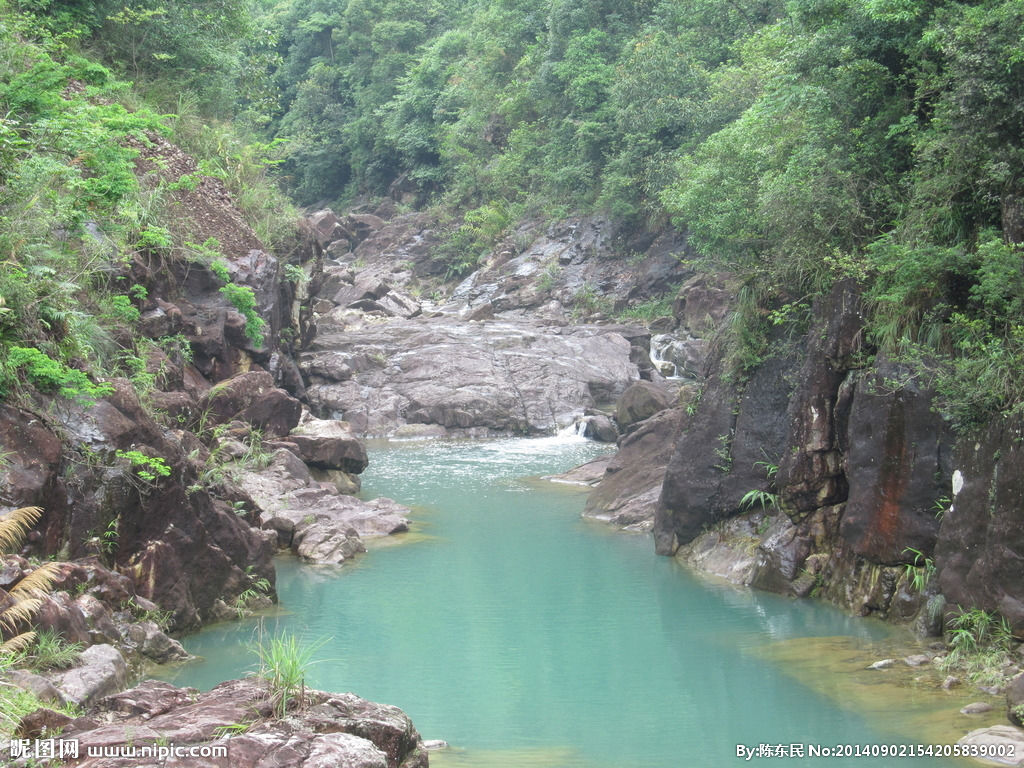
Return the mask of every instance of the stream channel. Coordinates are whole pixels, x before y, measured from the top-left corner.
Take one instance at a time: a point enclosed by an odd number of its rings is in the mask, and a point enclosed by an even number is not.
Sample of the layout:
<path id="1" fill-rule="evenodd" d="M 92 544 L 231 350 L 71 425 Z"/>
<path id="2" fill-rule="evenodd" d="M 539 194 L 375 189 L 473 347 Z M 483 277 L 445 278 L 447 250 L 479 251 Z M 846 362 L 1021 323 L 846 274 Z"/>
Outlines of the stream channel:
<path id="1" fill-rule="evenodd" d="M 608 448 L 573 437 L 530 439 L 371 443 L 371 465 L 363 476 L 364 497 L 389 496 L 413 508 L 414 531 L 370 544 L 370 552 L 345 567 L 310 566 L 284 556 L 277 561 L 281 609 L 263 619 L 266 631 L 290 631 L 319 646 L 306 684 L 397 705 L 411 717 L 424 739 L 445 739 L 452 747 L 431 754 L 431 765 L 482 768 L 656 768 L 737 766 L 737 745 L 814 745 L 949 744 L 978 723 L 958 714 L 959 704 L 914 679 L 922 673 L 899 664 L 891 670 L 867 670 L 865 666 L 898 648 L 917 653 L 913 639 L 884 624 L 850 616 L 814 600 L 799 601 L 702 579 L 668 558 L 654 556 L 649 537 L 619 533 L 580 517 L 585 495 L 578 489 L 539 478 L 594 458 Z M 186 650 L 205 658 L 162 677 L 206 690 L 223 680 L 252 673 L 255 619 L 216 625 L 185 639 Z M 915 759 L 788 757 L 777 762 L 789 766 L 954 766 L 966 763 L 929 757 Z"/>

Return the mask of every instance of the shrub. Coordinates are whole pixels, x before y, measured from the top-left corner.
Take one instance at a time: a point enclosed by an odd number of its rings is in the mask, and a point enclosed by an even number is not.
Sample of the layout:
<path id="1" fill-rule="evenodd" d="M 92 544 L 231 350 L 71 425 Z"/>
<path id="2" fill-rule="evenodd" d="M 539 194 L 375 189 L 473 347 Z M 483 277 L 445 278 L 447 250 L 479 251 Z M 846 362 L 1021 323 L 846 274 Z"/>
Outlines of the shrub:
<path id="1" fill-rule="evenodd" d="M 93 383 L 85 373 L 50 357 L 36 348 L 13 346 L 8 349 L 7 362 L 7 369 L 14 372 L 22 372 L 35 387 L 44 392 L 57 392 L 63 397 L 87 404 L 93 403 L 97 399 L 114 391 L 112 386 L 105 382 Z"/>

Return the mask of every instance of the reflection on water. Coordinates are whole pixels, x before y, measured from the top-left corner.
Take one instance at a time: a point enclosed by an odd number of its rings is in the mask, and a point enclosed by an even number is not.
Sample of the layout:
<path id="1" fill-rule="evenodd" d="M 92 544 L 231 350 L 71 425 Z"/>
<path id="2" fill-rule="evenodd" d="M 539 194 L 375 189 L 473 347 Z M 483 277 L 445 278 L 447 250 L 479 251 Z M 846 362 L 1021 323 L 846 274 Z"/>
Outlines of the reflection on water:
<path id="1" fill-rule="evenodd" d="M 373 447 L 363 495 L 387 495 L 416 509 L 416 534 L 402 538 L 407 546 L 375 546 L 351 568 L 310 567 L 287 557 L 280 560 L 278 586 L 286 614 L 267 619 L 268 630 L 283 629 L 328 643 L 318 650 L 307 684 L 327 690 L 347 691 L 404 708 L 426 739 L 445 739 L 453 749 L 430 757 L 434 766 L 537 766 L 571 768 L 660 768 L 736 766 L 736 744 L 877 743 L 896 734 L 908 744 L 921 740 L 913 706 L 884 707 L 845 688 L 852 672 L 838 664 L 844 656 L 868 655 L 894 640 L 894 630 L 879 623 L 852 618 L 827 606 L 756 592 L 697 578 L 670 559 L 655 557 L 648 537 L 619 535 L 579 518 L 585 497 L 574 489 L 529 479 L 570 468 L 609 449 L 577 438 L 410 443 Z M 252 670 L 253 662 L 243 648 L 252 635 L 253 621 L 213 627 L 186 640 L 186 647 L 207 661 L 183 669 L 176 682 L 205 687 Z M 886 760 L 830 760 L 832 766 L 886 766 Z M 821 760 L 788 759 L 786 766 L 821 765 Z M 952 763 L 929 761 L 929 768 Z"/>

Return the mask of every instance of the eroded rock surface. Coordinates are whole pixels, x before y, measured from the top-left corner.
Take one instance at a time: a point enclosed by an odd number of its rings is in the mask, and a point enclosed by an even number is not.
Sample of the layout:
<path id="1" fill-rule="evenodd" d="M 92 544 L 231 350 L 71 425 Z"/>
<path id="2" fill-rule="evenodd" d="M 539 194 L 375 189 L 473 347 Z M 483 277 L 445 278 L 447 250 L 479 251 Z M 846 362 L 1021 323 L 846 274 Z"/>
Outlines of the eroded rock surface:
<path id="1" fill-rule="evenodd" d="M 306 689 L 304 701 L 294 701 L 286 719 L 276 719 L 270 689 L 264 681 L 254 678 L 224 682 L 205 694 L 153 680 L 103 699 L 90 715 L 65 723 L 62 738 L 79 740 L 80 768 L 113 768 L 124 763 L 124 757 L 86 757 L 89 748 L 154 747 L 169 743 L 179 747 L 216 747 L 226 749 L 226 757 L 172 757 L 164 764 L 191 768 L 230 765 L 234 768 L 409 768 L 425 768 L 428 762 L 417 731 L 407 716 L 396 707 L 373 703 L 350 694 L 332 694 Z M 133 765 L 163 764 L 154 757 L 147 763 L 144 757 Z"/>
<path id="2" fill-rule="evenodd" d="M 321 333 L 299 362 L 309 381 L 307 392 L 311 406 L 322 416 L 343 418 L 361 434 L 385 435 L 408 423 L 441 425 L 450 430 L 524 434 L 547 433 L 570 422 L 587 408 L 614 401 L 639 375 L 637 365 L 630 360 L 631 344 L 621 333 L 598 326 L 567 328 L 497 322 L 468 323 L 439 319 L 398 319 Z"/>

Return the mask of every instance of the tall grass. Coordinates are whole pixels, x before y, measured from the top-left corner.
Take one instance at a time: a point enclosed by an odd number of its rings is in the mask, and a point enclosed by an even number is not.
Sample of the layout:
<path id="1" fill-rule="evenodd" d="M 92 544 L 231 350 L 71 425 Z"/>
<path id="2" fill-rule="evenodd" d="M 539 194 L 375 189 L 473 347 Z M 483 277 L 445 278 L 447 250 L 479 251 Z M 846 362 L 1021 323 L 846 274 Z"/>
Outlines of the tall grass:
<path id="1" fill-rule="evenodd" d="M 258 659 L 258 667 L 257 676 L 267 681 L 270 686 L 271 701 L 275 716 L 281 718 L 294 705 L 301 709 L 305 699 L 305 680 L 308 668 L 314 663 L 313 655 L 325 644 L 326 640 L 317 641 L 311 644 L 305 644 L 296 635 L 284 632 L 270 637 L 264 636 L 261 624 L 252 648 Z"/>

